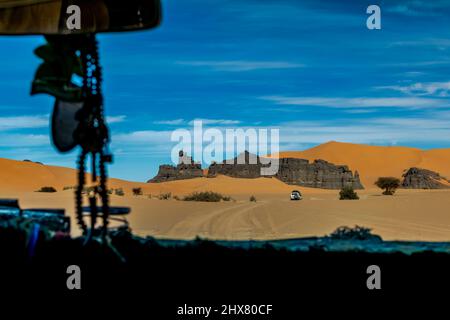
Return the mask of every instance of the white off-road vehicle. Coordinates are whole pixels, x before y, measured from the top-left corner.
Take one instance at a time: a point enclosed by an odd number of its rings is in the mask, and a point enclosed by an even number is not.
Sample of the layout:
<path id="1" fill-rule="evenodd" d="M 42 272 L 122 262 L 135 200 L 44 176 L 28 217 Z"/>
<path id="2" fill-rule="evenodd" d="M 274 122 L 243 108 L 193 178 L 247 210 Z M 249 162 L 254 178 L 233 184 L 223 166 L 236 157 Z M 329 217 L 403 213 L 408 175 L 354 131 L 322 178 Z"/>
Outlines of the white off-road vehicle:
<path id="1" fill-rule="evenodd" d="M 290 199 L 293 200 L 302 200 L 302 196 L 300 192 L 301 191 L 295 190 L 291 192 Z"/>

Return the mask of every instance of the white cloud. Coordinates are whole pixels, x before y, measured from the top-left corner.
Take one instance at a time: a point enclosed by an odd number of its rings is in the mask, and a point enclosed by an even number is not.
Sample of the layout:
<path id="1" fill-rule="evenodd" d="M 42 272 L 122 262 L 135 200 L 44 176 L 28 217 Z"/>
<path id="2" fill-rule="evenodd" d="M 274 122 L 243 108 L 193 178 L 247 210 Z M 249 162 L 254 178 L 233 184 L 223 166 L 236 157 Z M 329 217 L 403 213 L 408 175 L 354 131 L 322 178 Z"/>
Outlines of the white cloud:
<path id="1" fill-rule="evenodd" d="M 392 97 L 370 98 L 365 97 L 351 98 L 344 98 L 336 97 L 338 98 L 318 97 L 296 97 L 274 96 L 265 96 L 260 99 L 271 101 L 279 105 L 313 106 L 336 108 L 370 108 L 393 107 L 407 108 L 411 109 L 420 108 L 432 108 L 447 107 L 450 105 L 449 101 L 441 99 L 437 99 L 414 97 Z"/>
<path id="2" fill-rule="evenodd" d="M 307 146 L 324 143 L 331 140 L 356 143 L 390 145 L 400 144 L 407 145 L 414 143 L 442 143 L 450 145 L 450 128 L 448 124 L 450 113 L 444 111 L 429 113 L 426 118 L 412 117 L 408 118 L 402 117 L 383 117 L 364 119 L 348 119 L 344 121 L 336 120 L 295 121 L 281 123 L 275 126 L 265 127 L 252 127 L 256 129 L 261 128 L 265 129 L 276 128 L 280 130 L 280 150 L 299 150 Z M 164 131 L 138 131 L 127 134 L 114 136 L 113 144 L 128 154 L 152 155 L 156 154 L 169 157 L 171 150 L 177 143 L 170 140 L 172 131 L 166 130 Z M 247 129 L 247 126 L 238 126 L 238 128 Z"/>
<path id="3" fill-rule="evenodd" d="M 386 10 L 388 12 L 402 15 L 415 17 L 416 16 L 426 16 L 430 17 L 440 15 L 442 15 L 442 9 L 448 8 L 448 1 L 444 0 L 423 1 L 417 0 L 409 1 L 404 3 L 392 5 L 387 7 Z"/>
<path id="4" fill-rule="evenodd" d="M 203 125 L 236 125 L 241 123 L 241 121 L 237 120 L 218 119 L 195 119 L 191 121 L 190 120 L 189 125 L 193 125 L 194 123 L 194 121 L 201 121 Z"/>
<path id="5" fill-rule="evenodd" d="M 3 131 L 19 129 L 40 128 L 49 127 L 49 115 L 34 115 L 32 116 L 22 116 L 4 117 L 0 117 L 0 131 Z"/>
<path id="6" fill-rule="evenodd" d="M 126 120 L 126 116 L 124 115 L 119 115 L 117 116 L 110 116 L 106 117 L 106 119 L 109 124 L 116 123 L 120 123 L 125 121 Z"/>
<path id="7" fill-rule="evenodd" d="M 410 85 L 404 86 L 398 86 L 400 85 L 393 86 L 389 86 L 377 87 L 377 89 L 386 89 L 401 92 L 405 94 L 421 96 L 427 96 L 448 97 L 450 94 L 450 81 L 446 82 L 439 82 L 419 83 L 415 83 Z"/>
<path id="8" fill-rule="evenodd" d="M 433 46 L 435 47 L 444 49 L 450 47 L 450 41 L 449 39 L 435 38 L 432 38 L 428 39 L 416 40 L 402 41 L 398 41 L 391 44 L 391 46 L 405 46 L 412 47 L 429 46 Z"/>
<path id="9" fill-rule="evenodd" d="M 344 121 L 321 121 L 311 122 L 305 121 L 284 123 L 280 125 L 280 141 L 284 150 L 283 145 L 308 144 L 318 144 L 333 140 L 337 141 L 370 144 L 382 144 L 386 145 L 397 144 L 424 143 L 438 142 L 450 144 L 450 128 L 448 125 L 448 120 L 440 119 L 438 113 L 434 118 L 390 118 L 384 117 L 369 119 L 357 119 Z"/>
<path id="10" fill-rule="evenodd" d="M 49 127 L 50 123 L 50 115 L 46 114 L 47 115 L 34 115 L 20 116 L 0 117 L 0 131 L 16 130 L 25 129 L 30 129 L 45 128 Z M 117 123 L 125 121 L 126 117 L 127 116 L 121 115 L 117 116 L 113 116 L 107 117 L 108 123 Z"/>
<path id="11" fill-rule="evenodd" d="M 442 66 L 446 66 L 450 64 L 450 60 L 430 60 L 428 61 L 421 61 L 411 62 L 393 63 L 381 64 L 378 66 L 383 67 L 405 67 L 409 68 L 416 67 L 423 67 Z"/>
<path id="12" fill-rule="evenodd" d="M 373 113 L 378 111 L 378 109 L 372 108 L 358 109 L 354 108 L 356 109 L 346 109 L 345 112 L 351 114 L 366 114 Z"/>
<path id="13" fill-rule="evenodd" d="M 185 123 L 185 120 L 183 119 L 175 119 L 173 120 L 167 120 L 155 121 L 154 124 L 169 125 L 181 125 Z"/>
<path id="14" fill-rule="evenodd" d="M 181 125 L 187 125 L 191 126 L 194 125 L 194 121 L 201 121 L 203 126 L 204 125 L 236 125 L 241 123 L 242 122 L 238 120 L 222 119 L 207 119 L 197 118 L 199 119 L 195 119 L 188 121 L 183 119 L 165 120 L 159 121 L 155 121 L 154 124 L 163 125 L 174 125 L 172 126 Z"/>
<path id="15" fill-rule="evenodd" d="M 128 133 L 116 134 L 112 136 L 112 141 L 114 144 L 118 143 L 122 143 L 129 144 L 127 143 L 138 144 L 145 144 L 151 146 L 151 144 L 167 144 L 170 140 L 171 135 L 172 131 L 143 130 L 141 131 L 136 131 Z"/>
<path id="16" fill-rule="evenodd" d="M 252 61 L 236 60 L 234 61 L 180 61 L 176 62 L 177 64 L 198 67 L 203 67 L 212 68 L 213 70 L 220 71 L 238 72 L 259 70 L 278 69 L 286 69 L 301 68 L 305 66 L 301 64 L 287 62 L 277 61 Z"/>
<path id="17" fill-rule="evenodd" d="M 48 135 L 24 134 L 0 134 L 0 147 L 8 147 L 12 148 L 27 147 L 33 147 L 50 146 L 50 140 Z"/>
<path id="18" fill-rule="evenodd" d="M 428 13 L 430 12 L 425 13 L 415 8 L 410 7 L 406 5 L 398 5 L 393 7 L 387 8 L 387 12 L 394 13 L 409 16 L 424 16 L 435 15 L 432 13 Z"/>

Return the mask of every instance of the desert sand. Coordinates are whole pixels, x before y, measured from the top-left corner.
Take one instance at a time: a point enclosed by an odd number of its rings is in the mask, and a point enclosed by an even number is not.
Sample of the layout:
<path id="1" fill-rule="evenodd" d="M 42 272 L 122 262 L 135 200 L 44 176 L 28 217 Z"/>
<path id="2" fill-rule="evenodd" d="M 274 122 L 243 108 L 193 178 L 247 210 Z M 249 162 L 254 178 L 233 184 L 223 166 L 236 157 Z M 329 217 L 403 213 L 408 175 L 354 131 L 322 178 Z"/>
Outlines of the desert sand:
<path id="1" fill-rule="evenodd" d="M 283 153 L 282 156 L 296 156 L 310 159 L 321 158 L 337 164 L 348 164 L 352 170 L 359 170 L 363 182 L 368 188 L 358 192 L 361 199 L 357 201 L 338 201 L 338 190 L 324 190 L 289 186 L 274 178 L 238 179 L 222 176 L 215 178 L 201 178 L 156 184 L 149 184 L 111 179 L 109 188 L 124 188 L 125 197 L 112 196 L 112 205 L 130 206 L 133 212 L 128 218 L 134 232 L 143 236 L 153 236 L 161 238 L 191 239 L 197 236 L 212 239 L 244 240 L 251 239 L 276 239 L 326 235 L 342 225 L 353 226 L 357 224 L 370 228 L 386 240 L 450 241 L 450 190 L 400 190 L 393 196 L 382 196 L 380 190 L 373 187 L 373 182 L 378 176 L 389 175 L 400 177 L 404 169 L 415 166 L 437 171 L 446 177 L 450 176 L 450 149 L 423 151 L 416 149 L 397 147 L 375 147 L 331 142 L 306 151 Z M 19 198 L 23 208 L 37 207 L 64 208 L 73 219 L 73 190 L 62 191 L 64 187 L 75 185 L 76 172 L 72 169 L 48 166 L 34 163 L 0 159 L 0 198 Z M 232 197 L 234 201 L 214 203 L 187 202 L 175 200 L 158 200 L 158 194 L 168 192 L 181 197 L 194 191 L 215 191 Z M 301 201 L 289 201 L 289 194 L 294 189 L 300 190 L 305 198 Z M 59 192 L 50 194 L 34 192 L 43 186 L 54 186 Z M 136 187 L 142 187 L 143 196 L 133 196 L 131 190 Z M 75 222 L 72 227 L 74 235 L 79 234 Z M 249 202 L 250 195 L 256 196 L 257 202 Z"/>
<path id="2" fill-rule="evenodd" d="M 311 161 L 318 159 L 323 159 L 336 164 L 343 164 L 348 165 L 353 172 L 357 170 L 359 172 L 361 180 L 365 188 L 372 188 L 374 183 L 379 176 L 392 176 L 401 178 L 404 170 L 413 167 L 417 167 L 427 169 L 438 172 L 445 177 L 450 178 L 450 149 L 440 149 L 424 150 L 406 147 L 388 146 L 375 146 L 336 142 L 332 141 L 304 151 L 281 152 L 279 156 L 282 158 L 289 157 L 307 159 Z"/>

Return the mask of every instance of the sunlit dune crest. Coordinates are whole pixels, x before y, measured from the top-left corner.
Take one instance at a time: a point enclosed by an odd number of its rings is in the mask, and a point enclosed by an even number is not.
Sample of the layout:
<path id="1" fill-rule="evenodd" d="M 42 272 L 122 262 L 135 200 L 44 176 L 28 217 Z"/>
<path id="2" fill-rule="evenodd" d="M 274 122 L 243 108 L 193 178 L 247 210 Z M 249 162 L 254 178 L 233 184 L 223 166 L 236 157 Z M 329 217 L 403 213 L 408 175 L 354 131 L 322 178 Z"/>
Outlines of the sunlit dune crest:
<path id="1" fill-rule="evenodd" d="M 377 178 L 381 176 L 392 176 L 400 178 L 404 171 L 412 167 L 417 167 L 431 170 L 437 172 L 448 179 L 450 178 L 450 148 L 446 149 L 440 149 L 424 150 L 413 148 L 397 146 L 374 146 L 368 145 L 336 142 L 332 141 L 312 148 L 304 151 L 295 151 L 281 152 L 278 157 L 285 158 L 290 157 L 307 159 L 311 161 L 318 159 L 322 159 L 337 164 L 348 165 L 351 170 L 359 172 L 361 181 L 365 187 L 372 187 Z"/>

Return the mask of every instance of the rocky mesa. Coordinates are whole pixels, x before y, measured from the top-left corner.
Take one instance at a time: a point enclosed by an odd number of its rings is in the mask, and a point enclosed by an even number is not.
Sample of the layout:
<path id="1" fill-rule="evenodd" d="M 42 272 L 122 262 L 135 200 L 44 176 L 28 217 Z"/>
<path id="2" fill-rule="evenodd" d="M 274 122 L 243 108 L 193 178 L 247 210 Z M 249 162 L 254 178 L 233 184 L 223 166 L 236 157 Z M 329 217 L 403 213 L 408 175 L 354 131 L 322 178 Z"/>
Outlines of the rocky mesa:
<path id="1" fill-rule="evenodd" d="M 443 189 L 450 188 L 450 182 L 443 177 L 438 173 L 427 169 L 412 167 L 403 174 L 403 178 L 402 187 L 409 189 Z"/>
<path id="2" fill-rule="evenodd" d="M 364 188 L 360 180 L 358 172 L 353 173 L 346 165 L 336 165 L 327 161 L 318 159 L 310 163 L 308 160 L 295 158 L 283 158 L 279 159 L 279 169 L 276 174 L 267 176 L 262 176 L 262 169 L 270 166 L 271 159 L 258 157 L 246 151 L 234 159 L 225 161 L 221 163 L 212 163 L 208 169 L 207 178 L 213 178 L 222 175 L 237 178 L 242 178 L 251 179 L 263 177 L 275 177 L 283 182 L 287 184 L 314 188 L 331 189 L 340 189 L 345 186 L 351 186 L 355 189 L 362 189 Z M 190 179 L 204 176 L 203 172 L 200 165 L 195 163 L 191 160 L 187 163 L 180 159 L 180 163 L 177 166 L 165 165 L 160 166 L 158 173 L 153 179 L 149 180 L 150 183 L 154 183 L 185 179 Z M 180 151 L 180 156 L 184 154 Z"/>

